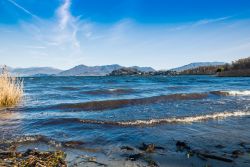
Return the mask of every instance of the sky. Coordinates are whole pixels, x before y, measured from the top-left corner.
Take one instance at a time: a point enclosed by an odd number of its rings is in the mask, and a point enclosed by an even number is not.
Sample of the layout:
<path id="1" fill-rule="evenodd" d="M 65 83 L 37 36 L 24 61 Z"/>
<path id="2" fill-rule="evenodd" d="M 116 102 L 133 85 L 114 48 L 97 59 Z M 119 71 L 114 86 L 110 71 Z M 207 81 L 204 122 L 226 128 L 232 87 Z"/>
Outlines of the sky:
<path id="1" fill-rule="evenodd" d="M 156 69 L 168 69 L 194 62 L 216 61 L 227 62 L 250 56 L 250 0 L 0 0 L 0 64 L 5 64 L 12 67 L 23 67 L 48 66 L 63 69 L 67 69 L 79 64 L 83 64 L 92 66 L 96 65 L 119 64 L 125 66 L 150 66 Z"/>

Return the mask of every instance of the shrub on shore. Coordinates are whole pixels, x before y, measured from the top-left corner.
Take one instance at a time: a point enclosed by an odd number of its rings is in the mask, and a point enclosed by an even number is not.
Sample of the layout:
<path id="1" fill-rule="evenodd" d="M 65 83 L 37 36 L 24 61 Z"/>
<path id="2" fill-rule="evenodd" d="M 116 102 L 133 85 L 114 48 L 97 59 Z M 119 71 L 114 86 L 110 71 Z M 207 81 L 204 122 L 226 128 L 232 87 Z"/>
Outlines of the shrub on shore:
<path id="1" fill-rule="evenodd" d="M 23 95 L 23 81 L 20 79 L 16 77 L 11 76 L 6 67 L 5 66 L 2 70 L 2 72 L 0 75 L 0 107 L 9 107 L 17 105 L 21 100 Z"/>

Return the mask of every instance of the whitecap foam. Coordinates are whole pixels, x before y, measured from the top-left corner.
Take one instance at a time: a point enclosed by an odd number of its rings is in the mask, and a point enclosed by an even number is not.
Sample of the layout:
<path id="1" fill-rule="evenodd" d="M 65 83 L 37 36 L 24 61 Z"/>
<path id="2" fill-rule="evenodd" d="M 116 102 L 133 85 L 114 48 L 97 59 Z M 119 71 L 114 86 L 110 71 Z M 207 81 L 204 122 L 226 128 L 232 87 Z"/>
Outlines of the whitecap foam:
<path id="1" fill-rule="evenodd" d="M 227 94 L 231 96 L 250 96 L 250 90 L 246 90 L 242 91 L 238 90 L 233 90 L 229 91 L 220 91 L 223 93 Z"/>
<path id="2" fill-rule="evenodd" d="M 124 121 L 115 122 L 111 121 L 107 121 L 89 120 L 81 120 L 82 123 L 99 124 L 108 124 L 112 125 L 129 126 L 143 126 L 147 125 L 164 124 L 179 124 L 177 123 L 184 124 L 198 122 L 210 120 L 213 120 L 224 119 L 228 117 L 235 117 L 250 116 L 250 111 L 237 111 L 233 112 L 220 112 L 211 114 L 201 115 L 192 116 L 182 117 L 169 118 L 157 119 L 144 120 Z"/>

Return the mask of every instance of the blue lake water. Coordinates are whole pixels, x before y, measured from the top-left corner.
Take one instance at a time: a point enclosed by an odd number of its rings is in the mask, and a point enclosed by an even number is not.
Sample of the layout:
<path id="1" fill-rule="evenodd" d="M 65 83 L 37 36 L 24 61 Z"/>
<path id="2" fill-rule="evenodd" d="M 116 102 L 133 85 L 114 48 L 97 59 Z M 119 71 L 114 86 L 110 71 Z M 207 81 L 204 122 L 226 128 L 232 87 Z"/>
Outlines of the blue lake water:
<path id="1" fill-rule="evenodd" d="M 174 77 L 30 77 L 24 78 L 25 98 L 20 106 L 8 109 L 3 109 L 0 113 L 0 137 L 4 142 L 13 141 L 22 143 L 20 149 L 27 147 L 37 147 L 41 149 L 64 149 L 68 155 L 68 162 L 72 163 L 77 160 L 77 155 L 96 156 L 97 160 L 112 166 L 134 166 L 144 164 L 144 160 L 132 162 L 127 159 L 128 152 L 120 149 L 123 145 L 134 148 L 133 153 L 140 152 L 139 147 L 142 143 L 152 143 L 165 148 L 148 155 L 157 162 L 159 166 L 198 166 L 206 164 L 229 166 L 226 163 L 214 160 L 204 161 L 197 158 L 187 157 L 185 152 L 177 152 L 175 144 L 177 140 L 185 141 L 194 149 L 208 150 L 214 154 L 229 157 L 233 149 L 247 149 L 240 146 L 242 142 L 250 145 L 250 78 L 222 78 L 210 76 L 178 76 Z M 234 160 L 233 165 L 238 166 L 250 166 L 250 156 L 246 153 L 241 157 Z M 82 142 L 75 149 L 64 144 L 71 141 Z M 215 145 L 223 145 L 223 148 L 216 148 Z M 98 164 L 87 164 L 94 166 Z"/>

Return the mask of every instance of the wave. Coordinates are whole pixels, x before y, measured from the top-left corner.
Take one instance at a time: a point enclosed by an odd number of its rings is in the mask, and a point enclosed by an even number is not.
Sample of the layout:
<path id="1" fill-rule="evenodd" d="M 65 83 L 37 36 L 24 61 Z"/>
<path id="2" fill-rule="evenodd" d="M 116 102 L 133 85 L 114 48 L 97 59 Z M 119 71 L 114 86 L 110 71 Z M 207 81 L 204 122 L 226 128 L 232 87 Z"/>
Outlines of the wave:
<path id="1" fill-rule="evenodd" d="M 69 91 L 73 91 L 80 90 L 80 89 L 81 88 L 77 87 L 64 86 L 57 88 L 57 89 Z"/>
<path id="2" fill-rule="evenodd" d="M 46 144 L 52 145 L 56 147 L 61 147 L 62 145 L 62 143 L 53 139 L 47 137 L 42 135 L 27 135 L 23 136 L 17 137 L 14 139 L 9 139 L 9 140 L 7 139 L 2 142 L 3 143 L 11 143 L 20 144 L 24 144 L 28 143 L 27 144 L 39 142 L 48 143 Z"/>
<path id="3" fill-rule="evenodd" d="M 135 91 L 132 89 L 100 89 L 102 90 L 98 90 L 84 91 L 80 93 L 82 93 L 92 95 L 119 95 L 132 93 Z"/>
<path id="4" fill-rule="evenodd" d="M 129 106 L 144 105 L 165 102 L 173 100 L 189 100 L 202 99 L 207 97 L 209 95 L 206 93 L 193 93 L 189 94 L 179 94 L 163 95 L 150 97 L 134 99 L 129 99 L 111 100 L 99 101 L 95 101 L 80 103 L 70 103 L 60 104 L 53 106 L 52 106 L 48 109 L 70 109 L 75 110 L 94 111 L 116 109 Z"/>
<path id="5" fill-rule="evenodd" d="M 57 147 L 63 147 L 78 148 L 86 143 L 82 142 L 83 141 L 74 141 L 76 140 L 70 141 L 58 141 L 53 139 L 46 136 L 40 135 L 26 135 L 24 136 L 16 137 L 15 139 L 5 140 L 1 142 L 3 143 L 7 143 L 24 144 L 28 144 L 40 142 L 45 143 L 52 146 Z"/>
<path id="6" fill-rule="evenodd" d="M 235 111 L 233 112 L 220 112 L 209 114 L 191 116 L 175 117 L 162 118 L 158 119 L 139 120 L 119 121 L 113 121 L 99 120 L 89 119 L 69 118 L 59 118 L 40 120 L 40 125 L 48 125 L 46 126 L 65 124 L 69 123 L 70 124 L 75 124 L 79 123 L 88 124 L 105 125 L 124 126 L 151 126 L 161 124 L 188 124 L 198 122 L 213 120 L 218 120 L 225 119 L 229 117 L 237 117 L 250 116 L 250 111 Z M 42 137 L 42 138 L 38 136 L 40 141 L 41 140 L 47 140 L 46 138 Z M 30 141 L 33 138 L 29 138 Z"/>
<path id="7" fill-rule="evenodd" d="M 238 90 L 231 90 L 229 91 L 214 91 L 210 92 L 210 93 L 218 95 L 227 96 L 250 96 L 250 90 L 246 90 L 242 91 Z"/>
<path id="8" fill-rule="evenodd" d="M 240 91 L 233 90 L 229 91 L 224 91 L 219 91 L 204 92 L 198 93 L 184 93 L 176 94 L 162 95 L 149 97 L 130 99 L 107 100 L 99 101 L 93 101 L 78 103 L 63 103 L 46 106 L 25 107 L 18 107 L 17 109 L 21 111 L 30 111 L 51 110 L 49 109 L 56 110 L 70 110 L 74 112 L 81 111 L 100 111 L 109 110 L 127 107 L 129 106 L 146 105 L 157 103 L 162 103 L 170 101 L 187 100 L 193 100 L 204 99 L 208 97 L 212 94 L 214 95 L 221 96 L 250 96 L 250 90 Z M 105 90 L 86 91 L 88 93 L 98 94 L 110 92 L 117 93 L 128 93 L 129 91 L 133 91 L 133 88 L 132 90 L 128 89 L 111 89 L 109 90 Z"/>
<path id="9" fill-rule="evenodd" d="M 204 115 L 195 116 L 191 116 L 176 118 L 170 118 L 156 119 L 144 120 L 124 121 L 115 122 L 111 121 L 107 121 L 91 120 L 78 120 L 81 122 L 87 124 L 105 124 L 109 125 L 128 126 L 145 126 L 149 125 L 166 124 L 184 124 L 198 122 L 212 120 L 224 119 L 228 117 L 233 117 L 250 116 L 250 111 L 236 111 L 234 112 L 222 112 Z"/>

